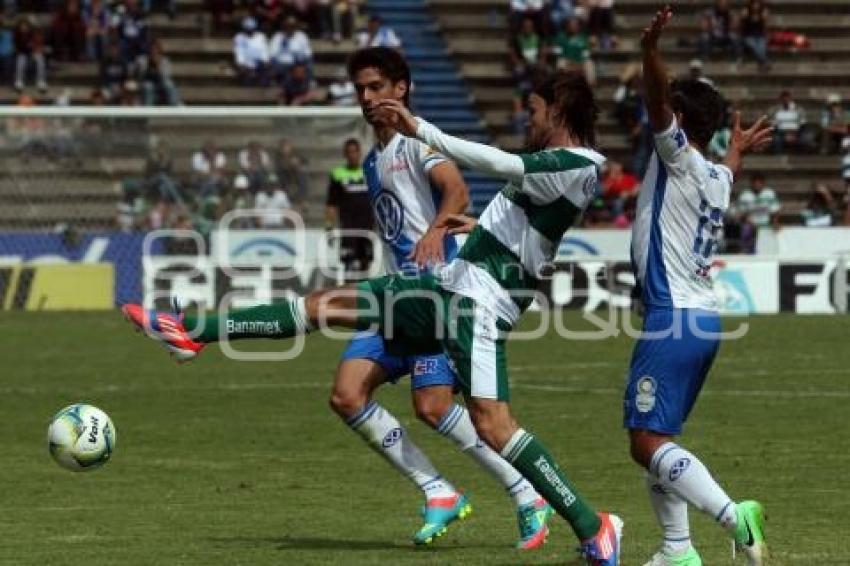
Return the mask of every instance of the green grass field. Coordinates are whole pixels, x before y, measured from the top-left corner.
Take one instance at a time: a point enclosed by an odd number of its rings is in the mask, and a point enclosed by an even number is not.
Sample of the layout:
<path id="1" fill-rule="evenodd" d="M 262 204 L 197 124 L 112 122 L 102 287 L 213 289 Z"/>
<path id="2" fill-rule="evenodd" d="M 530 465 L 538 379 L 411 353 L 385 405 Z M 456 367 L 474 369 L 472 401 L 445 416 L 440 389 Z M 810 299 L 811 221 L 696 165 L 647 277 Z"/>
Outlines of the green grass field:
<path id="1" fill-rule="evenodd" d="M 561 564 L 573 561 L 575 542 L 567 525 L 557 520 L 545 550 L 521 555 L 511 548 L 517 534 L 512 506 L 501 490 L 450 443 L 412 420 L 407 382 L 380 391 L 378 398 L 398 414 L 445 475 L 471 494 L 475 511 L 430 549 L 412 549 L 408 539 L 418 525 L 419 494 L 327 410 L 328 387 L 342 343 L 312 337 L 304 356 L 286 363 L 235 363 L 213 348 L 190 366 L 177 367 L 159 347 L 132 332 L 118 314 L 15 314 L 0 314 L 0 412 L 5 420 L 0 505 L 0 563 L 14 565 L 115 565 L 488 564 Z M 735 498 L 756 497 L 766 505 L 773 564 L 850 564 L 850 497 L 846 482 L 850 436 L 846 407 L 850 398 L 850 347 L 847 317 L 776 317 L 752 318 L 746 338 L 726 344 L 681 441 L 700 455 Z M 514 411 L 521 423 L 544 440 L 583 492 L 599 508 L 615 510 L 626 520 L 623 565 L 640 565 L 651 555 L 659 538 L 644 492 L 641 472 L 630 462 L 621 422 L 621 390 L 632 343 L 627 336 L 599 342 L 566 341 L 551 335 L 509 346 Z M 106 468 L 77 475 L 59 468 L 49 459 L 44 438 L 48 419 L 60 408 L 77 400 L 95 404 L 110 413 L 118 432 L 117 452 Z M 712 521 L 692 511 L 694 539 L 707 565 L 730 564 L 729 543 Z"/>

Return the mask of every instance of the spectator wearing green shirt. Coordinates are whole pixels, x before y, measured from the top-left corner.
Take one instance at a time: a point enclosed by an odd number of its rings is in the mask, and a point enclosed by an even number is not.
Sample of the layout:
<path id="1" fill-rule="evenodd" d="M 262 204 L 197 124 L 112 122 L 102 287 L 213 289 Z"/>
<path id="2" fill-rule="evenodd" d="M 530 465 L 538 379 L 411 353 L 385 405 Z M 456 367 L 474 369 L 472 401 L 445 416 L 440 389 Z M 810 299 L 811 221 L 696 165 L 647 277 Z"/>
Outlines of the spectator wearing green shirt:
<path id="1" fill-rule="evenodd" d="M 564 20 L 562 28 L 554 39 L 553 50 L 556 60 L 556 67 L 562 69 L 582 71 L 585 75 L 590 85 L 595 85 L 595 67 L 591 57 L 589 37 L 583 28 L 582 23 L 578 18 L 572 17 Z"/>
<path id="2" fill-rule="evenodd" d="M 781 202 L 773 189 L 767 186 L 764 175 L 758 172 L 751 175 L 750 186 L 741 193 L 738 199 L 737 206 L 739 211 L 747 216 L 757 228 L 770 227 L 779 228 L 779 220 L 778 213 L 781 208 Z"/>
<path id="3" fill-rule="evenodd" d="M 800 214 L 804 225 L 808 227 L 828 227 L 834 225 L 834 212 L 836 209 L 835 201 L 830 190 L 825 184 L 812 182 L 812 190 L 807 204 Z"/>
<path id="4" fill-rule="evenodd" d="M 545 45 L 542 36 L 536 31 L 534 21 L 529 17 L 525 17 L 522 21 L 520 30 L 518 34 L 512 38 L 511 53 L 512 62 L 515 72 L 524 72 L 525 68 L 538 64 L 543 63 L 545 52 Z"/>

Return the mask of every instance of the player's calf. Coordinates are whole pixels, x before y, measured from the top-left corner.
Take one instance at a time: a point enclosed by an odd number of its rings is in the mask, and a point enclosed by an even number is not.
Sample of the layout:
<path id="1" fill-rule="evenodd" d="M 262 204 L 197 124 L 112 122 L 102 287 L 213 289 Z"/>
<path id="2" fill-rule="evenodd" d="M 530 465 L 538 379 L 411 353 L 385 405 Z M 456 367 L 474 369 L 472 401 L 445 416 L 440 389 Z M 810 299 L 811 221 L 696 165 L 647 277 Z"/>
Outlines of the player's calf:
<path id="1" fill-rule="evenodd" d="M 488 399 L 472 398 L 468 405 L 471 419 L 480 438 L 495 451 L 502 451 L 519 429 L 510 412 L 509 405 L 505 402 Z"/>

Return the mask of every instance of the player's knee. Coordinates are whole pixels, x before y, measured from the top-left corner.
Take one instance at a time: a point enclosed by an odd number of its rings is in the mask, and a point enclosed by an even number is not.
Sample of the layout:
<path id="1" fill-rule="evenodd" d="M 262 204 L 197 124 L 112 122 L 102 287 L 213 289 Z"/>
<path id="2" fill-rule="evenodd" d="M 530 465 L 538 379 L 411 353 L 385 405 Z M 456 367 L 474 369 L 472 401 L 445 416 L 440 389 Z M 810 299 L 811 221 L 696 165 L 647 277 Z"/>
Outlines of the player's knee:
<path id="1" fill-rule="evenodd" d="M 356 414 L 366 403 L 368 399 L 365 395 L 358 391 L 345 388 L 334 388 L 329 399 L 329 404 L 332 410 L 342 418 L 347 419 Z"/>
<path id="2" fill-rule="evenodd" d="M 647 469 L 649 468 L 653 456 L 659 447 L 663 444 L 671 440 L 670 436 L 656 434 L 649 431 L 641 430 L 632 430 L 630 433 L 630 453 L 633 460 L 639 465 Z"/>
<path id="3" fill-rule="evenodd" d="M 447 396 L 437 388 L 425 388 L 417 391 L 414 395 L 414 405 L 416 414 L 419 419 L 433 428 L 437 426 L 452 406 L 452 398 L 450 390 Z"/>

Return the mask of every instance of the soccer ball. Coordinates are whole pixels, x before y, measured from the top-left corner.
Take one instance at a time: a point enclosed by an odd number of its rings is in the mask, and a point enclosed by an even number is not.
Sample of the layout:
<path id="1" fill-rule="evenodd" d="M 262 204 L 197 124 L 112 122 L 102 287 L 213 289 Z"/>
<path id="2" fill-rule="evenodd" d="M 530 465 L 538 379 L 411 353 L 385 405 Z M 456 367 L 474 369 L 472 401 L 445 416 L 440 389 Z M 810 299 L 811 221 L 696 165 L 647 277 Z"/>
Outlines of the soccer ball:
<path id="1" fill-rule="evenodd" d="M 89 471 L 100 467 L 108 461 L 115 447 L 116 439 L 116 431 L 109 417 L 101 410 L 91 405 L 81 403 L 68 406 L 57 413 L 52 419 L 48 429 L 48 441 L 49 451 L 54 460 L 61 466 L 72 471 Z"/>

